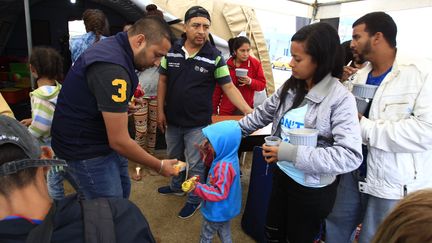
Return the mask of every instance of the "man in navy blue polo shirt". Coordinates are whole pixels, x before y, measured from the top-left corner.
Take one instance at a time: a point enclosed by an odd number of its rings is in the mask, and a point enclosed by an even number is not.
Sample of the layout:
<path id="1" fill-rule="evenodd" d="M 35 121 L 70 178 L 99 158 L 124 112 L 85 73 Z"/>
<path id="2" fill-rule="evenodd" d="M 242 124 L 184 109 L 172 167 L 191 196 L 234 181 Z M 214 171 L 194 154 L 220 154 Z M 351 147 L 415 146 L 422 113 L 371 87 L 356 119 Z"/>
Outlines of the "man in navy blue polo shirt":
<path id="1" fill-rule="evenodd" d="M 249 107 L 238 90 L 231 81 L 228 68 L 219 50 L 209 43 L 208 38 L 211 19 L 207 10 L 199 6 L 195 6 L 186 11 L 185 18 L 185 38 L 176 43 L 161 62 L 158 89 L 158 126 L 166 135 L 168 157 L 184 160 L 188 163 L 189 167 L 188 173 L 190 176 L 197 175 L 204 181 L 204 164 L 201 159 L 197 147 L 203 140 L 201 129 L 211 123 L 212 107 L 212 96 L 216 83 L 221 86 L 225 94 L 236 107 L 245 114 L 252 112 L 252 108 Z M 187 202 L 178 214 L 179 218 L 187 218 L 192 216 L 200 206 L 201 198 L 189 193 Z M 171 184 L 158 189 L 159 193 L 166 195 L 183 195 L 181 184 L 186 174 L 182 174 L 173 178 Z"/>
<path id="2" fill-rule="evenodd" d="M 65 176 L 86 199 L 102 197 L 119 197 L 128 198 L 130 193 L 130 181 L 128 173 L 128 159 L 150 167 L 164 176 L 168 176 L 177 174 L 172 166 L 177 160 L 160 160 L 152 156 L 140 147 L 135 141 L 130 138 L 128 131 L 128 104 L 138 84 L 138 79 L 135 70 L 141 71 L 153 66 L 158 66 L 162 57 L 167 53 L 171 46 L 171 32 L 168 25 L 162 20 L 155 18 L 144 18 L 139 20 L 126 32 L 122 32 L 107 38 L 88 48 L 77 60 L 69 71 L 63 84 L 63 88 L 59 95 L 52 126 L 52 147 L 58 157 L 67 161 L 68 167 Z"/>

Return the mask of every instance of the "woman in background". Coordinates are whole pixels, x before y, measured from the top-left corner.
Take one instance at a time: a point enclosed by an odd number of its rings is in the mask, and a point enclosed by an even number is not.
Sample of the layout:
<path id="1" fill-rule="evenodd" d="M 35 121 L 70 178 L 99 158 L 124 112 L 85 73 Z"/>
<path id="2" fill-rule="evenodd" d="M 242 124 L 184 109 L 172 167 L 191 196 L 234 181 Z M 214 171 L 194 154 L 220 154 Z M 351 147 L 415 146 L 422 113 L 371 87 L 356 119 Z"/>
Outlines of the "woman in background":
<path id="1" fill-rule="evenodd" d="M 147 69 L 139 74 L 139 83 L 143 90 L 144 94 L 142 104 L 134 114 L 135 126 L 136 132 L 135 139 L 138 144 L 148 152 L 152 154 L 154 153 L 156 143 L 157 121 L 157 87 L 159 78 L 158 67 L 153 67 Z M 147 12 L 146 16 L 154 16 L 163 19 L 163 15 L 162 11 L 158 10 L 156 4 L 150 4 L 145 7 Z"/>
<path id="2" fill-rule="evenodd" d="M 72 62 L 74 63 L 78 58 L 87 48 L 101 40 L 105 38 L 105 36 L 109 34 L 109 26 L 108 21 L 105 15 L 102 10 L 96 9 L 88 9 L 84 11 L 82 18 L 87 32 L 87 33 L 83 35 L 71 37 L 69 43 L 69 47 L 71 52 Z"/>
<path id="3" fill-rule="evenodd" d="M 253 108 L 255 91 L 262 91 L 266 86 L 266 81 L 261 64 L 256 58 L 250 56 L 251 44 L 249 39 L 243 36 L 238 36 L 240 37 L 231 38 L 228 43 L 231 56 L 227 61 L 231 78 L 234 84 L 238 88 L 248 105 Z M 213 99 L 213 114 L 228 115 L 241 114 L 236 108 L 223 93 L 221 87 L 217 85 L 214 92 Z M 248 69 L 247 76 L 241 77 L 236 76 L 236 68 Z"/>

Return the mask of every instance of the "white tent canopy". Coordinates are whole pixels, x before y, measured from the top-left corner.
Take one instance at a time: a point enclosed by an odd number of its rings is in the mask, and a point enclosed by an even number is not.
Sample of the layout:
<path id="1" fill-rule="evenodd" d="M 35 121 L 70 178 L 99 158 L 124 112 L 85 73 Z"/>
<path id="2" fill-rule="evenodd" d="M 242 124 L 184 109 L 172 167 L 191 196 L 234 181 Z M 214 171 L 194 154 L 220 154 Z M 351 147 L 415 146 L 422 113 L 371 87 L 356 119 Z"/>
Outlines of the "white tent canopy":
<path id="1" fill-rule="evenodd" d="M 295 32 L 295 17 L 309 18 L 313 21 L 332 18 L 339 18 L 339 33 L 342 41 L 351 39 L 352 30 L 351 26 L 354 21 L 364 14 L 375 11 L 384 11 L 390 14 L 395 20 L 398 26 L 398 53 L 407 53 L 432 59 L 432 50 L 428 42 L 432 36 L 432 31 L 423 27 L 424 22 L 432 22 L 432 0 L 302 0 L 214 0 L 185 0 L 181 1 L 159 0 L 130 0 L 143 10 L 148 3 L 154 3 L 165 11 L 165 20 L 182 19 L 187 8 L 194 5 L 200 5 L 206 7 L 211 13 L 214 19 L 220 19 L 212 27 L 211 32 L 217 39 L 217 45 L 222 51 L 226 46 L 226 40 L 238 34 L 249 25 L 249 18 L 244 19 L 242 16 L 247 12 L 247 16 L 266 16 L 264 20 L 253 17 L 255 27 L 246 33 L 258 36 L 255 43 L 257 48 L 252 52 L 262 61 L 268 83 L 267 90 L 271 94 L 274 90 L 272 72 L 270 61 L 280 55 L 280 48 L 274 49 L 275 45 L 280 45 L 286 49 L 290 38 L 288 33 Z M 264 32 L 275 31 L 285 36 L 279 38 L 287 38 L 287 44 L 279 41 L 265 44 L 272 38 L 267 36 L 263 36 Z M 272 56 L 269 55 L 266 45 L 273 47 Z M 234 9 L 241 9 L 236 13 Z M 416 44 L 412 45 L 414 40 Z"/>
<path id="2" fill-rule="evenodd" d="M 317 8 L 316 17 L 317 19 L 326 18 L 332 18 L 350 15 L 359 16 L 374 11 L 393 11 L 428 7 L 432 7 L 432 0 L 413 0 L 409 1 L 405 0 L 316 0 L 269 0 L 265 1 L 259 0 L 225 0 L 228 2 L 234 2 L 237 4 L 248 6 L 253 8 L 303 17 L 313 18 L 314 8 Z"/>

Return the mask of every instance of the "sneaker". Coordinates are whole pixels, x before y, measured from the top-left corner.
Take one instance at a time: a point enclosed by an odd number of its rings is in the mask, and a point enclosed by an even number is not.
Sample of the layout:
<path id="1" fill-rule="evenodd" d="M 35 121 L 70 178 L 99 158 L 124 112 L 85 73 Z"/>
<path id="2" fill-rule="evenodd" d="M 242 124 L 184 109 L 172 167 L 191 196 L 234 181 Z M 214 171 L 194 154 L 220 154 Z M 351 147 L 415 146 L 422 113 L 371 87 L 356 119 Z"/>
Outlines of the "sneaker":
<path id="1" fill-rule="evenodd" d="M 166 186 L 158 188 L 158 193 L 159 193 L 163 195 L 169 195 L 180 196 L 184 196 L 185 194 L 184 192 L 180 191 L 174 191 L 169 187 L 171 186 Z"/>
<path id="2" fill-rule="evenodd" d="M 201 206 L 201 203 L 195 204 L 190 203 L 186 203 L 184 207 L 181 210 L 178 215 L 178 217 L 182 219 L 186 219 L 192 217 L 195 213 Z"/>

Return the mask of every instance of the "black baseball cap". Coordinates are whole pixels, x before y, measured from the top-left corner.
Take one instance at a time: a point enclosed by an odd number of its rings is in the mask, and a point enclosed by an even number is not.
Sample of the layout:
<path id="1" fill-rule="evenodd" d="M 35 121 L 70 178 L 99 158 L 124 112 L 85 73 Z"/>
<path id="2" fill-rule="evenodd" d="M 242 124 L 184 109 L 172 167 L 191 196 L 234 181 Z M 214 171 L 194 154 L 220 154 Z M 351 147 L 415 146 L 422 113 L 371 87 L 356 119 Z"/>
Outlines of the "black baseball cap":
<path id="1" fill-rule="evenodd" d="M 36 139 L 29 133 L 27 128 L 14 119 L 4 115 L 0 115 L 0 146 L 6 144 L 13 144 L 17 146 L 23 150 L 27 157 L 28 158 L 13 161 L 5 162 L 0 165 L 0 176 L 4 176 L 16 173 L 21 170 L 28 168 L 35 167 L 40 167 L 57 165 L 62 166 L 68 166 L 64 160 L 52 159 L 40 159 L 41 151 L 40 145 Z"/>
<path id="2" fill-rule="evenodd" d="M 190 19 L 196 17 L 202 17 L 207 18 L 210 22 L 211 20 L 210 15 L 208 11 L 204 8 L 200 6 L 193 6 L 187 10 L 185 14 L 184 21 L 186 22 Z"/>

